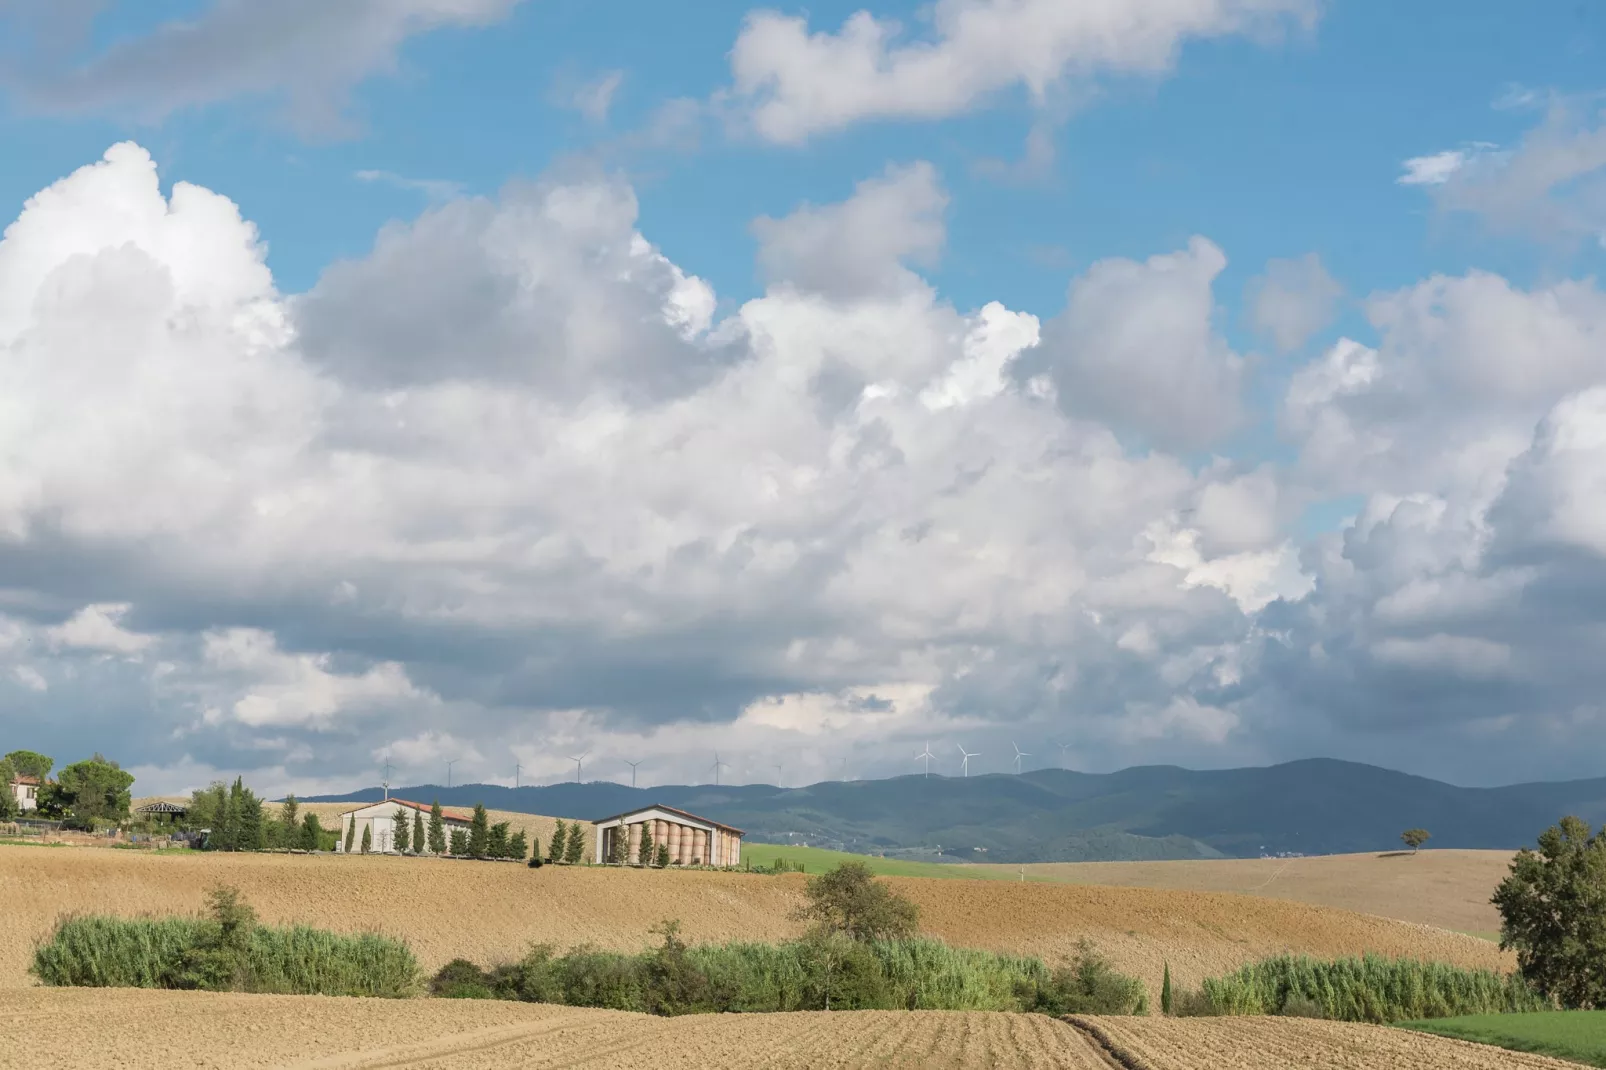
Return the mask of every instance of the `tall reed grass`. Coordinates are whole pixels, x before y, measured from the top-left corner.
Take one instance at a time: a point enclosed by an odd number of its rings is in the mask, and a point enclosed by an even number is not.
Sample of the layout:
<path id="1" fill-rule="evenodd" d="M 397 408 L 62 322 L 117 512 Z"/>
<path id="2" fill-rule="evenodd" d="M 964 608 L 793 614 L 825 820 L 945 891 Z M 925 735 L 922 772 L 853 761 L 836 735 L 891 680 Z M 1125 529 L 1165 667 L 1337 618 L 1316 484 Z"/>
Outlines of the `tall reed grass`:
<path id="1" fill-rule="evenodd" d="M 268 993 L 403 997 L 419 991 L 419 970 L 412 952 L 400 941 L 375 934 L 341 935 L 306 927 L 251 927 L 235 952 L 218 945 L 216 924 L 197 917 L 127 918 L 89 915 L 65 918 L 35 950 L 32 971 L 45 986 L 196 988 Z"/>
<path id="2" fill-rule="evenodd" d="M 1285 1014 L 1381 1024 L 1397 1021 L 1548 1009 L 1549 1005 L 1516 974 L 1458 967 L 1442 963 L 1370 955 L 1326 961 L 1301 956 L 1283 955 L 1251 964 L 1228 976 L 1204 981 L 1198 995 L 1188 1000 L 1188 1013 L 1235 1015 Z"/>

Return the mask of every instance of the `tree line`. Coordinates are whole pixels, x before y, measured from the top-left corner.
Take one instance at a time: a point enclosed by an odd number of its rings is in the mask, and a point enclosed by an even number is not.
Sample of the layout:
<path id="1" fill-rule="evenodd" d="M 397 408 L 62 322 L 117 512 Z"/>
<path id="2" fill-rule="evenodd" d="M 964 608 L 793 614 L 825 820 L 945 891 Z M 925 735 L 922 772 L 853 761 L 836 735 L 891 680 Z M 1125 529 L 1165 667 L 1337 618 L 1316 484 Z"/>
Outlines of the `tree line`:
<path id="1" fill-rule="evenodd" d="M 66 766 L 53 781 L 49 775 L 55 764 L 53 757 L 29 750 L 13 750 L 0 759 L 0 821 L 13 821 L 24 815 L 10 785 L 19 777 L 32 777 L 38 781 L 35 815 L 44 819 L 62 821 L 66 827 L 87 831 L 118 824 L 128 819 L 134 777 L 113 761 L 96 752 L 92 757 Z"/>

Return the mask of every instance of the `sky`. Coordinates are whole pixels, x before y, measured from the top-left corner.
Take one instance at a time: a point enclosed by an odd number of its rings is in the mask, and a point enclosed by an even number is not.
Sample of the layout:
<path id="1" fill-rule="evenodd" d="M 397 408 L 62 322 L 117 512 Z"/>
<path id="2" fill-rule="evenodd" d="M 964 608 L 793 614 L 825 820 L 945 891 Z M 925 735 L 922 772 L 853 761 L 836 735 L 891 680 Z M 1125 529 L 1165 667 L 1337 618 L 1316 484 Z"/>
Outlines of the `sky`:
<path id="1" fill-rule="evenodd" d="M 911 773 L 929 743 L 936 773 L 1024 768 L 1231 767 L 1330 755 L 1475 786 L 1606 775 L 1606 435 L 1606 7 L 1480 0 L 967 0 L 665 5 L 627 0 L 0 0 L 0 751 L 26 746 L 68 762 L 99 750 L 137 774 L 136 794 L 182 791 L 233 775 L 275 795 L 422 781 L 542 783 L 575 776 L 674 783 L 721 779 L 787 783 Z"/>

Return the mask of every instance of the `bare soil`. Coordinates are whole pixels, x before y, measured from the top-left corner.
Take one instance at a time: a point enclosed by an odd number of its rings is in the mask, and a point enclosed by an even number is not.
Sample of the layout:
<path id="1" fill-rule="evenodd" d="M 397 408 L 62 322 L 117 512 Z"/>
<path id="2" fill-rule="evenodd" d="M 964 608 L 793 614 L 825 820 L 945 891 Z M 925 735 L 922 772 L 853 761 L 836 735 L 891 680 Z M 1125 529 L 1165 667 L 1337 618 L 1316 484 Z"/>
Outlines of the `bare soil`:
<path id="1" fill-rule="evenodd" d="M 375 930 L 405 938 L 428 970 L 460 955 L 485 965 L 517 958 L 533 941 L 637 951 L 655 942 L 649 930 L 664 918 L 678 918 L 689 941 L 780 940 L 801 932 L 789 915 L 799 902 L 806 877 L 696 871 L 527 866 L 443 859 L 375 856 L 167 853 L 0 846 L 0 987 L 27 985 L 31 950 L 64 913 L 105 912 L 128 916 L 199 911 L 207 890 L 218 882 L 238 886 L 268 924 L 304 923 L 344 932 Z M 1508 968 L 1512 960 L 1488 942 L 1438 929 L 1287 901 L 1208 893 L 1036 883 L 887 878 L 892 885 L 920 905 L 922 929 L 955 945 L 1038 954 L 1052 964 L 1074 953 L 1080 939 L 1091 938 L 1122 970 L 1143 978 L 1156 996 L 1165 962 L 1178 983 L 1187 985 L 1283 950 L 1329 956 L 1367 952 L 1428 958 L 1469 966 Z"/>
<path id="2" fill-rule="evenodd" d="M 809 1068 L 818 1067 L 1050 1068 L 1108 1070 L 1097 1049 L 1068 1024 L 1042 1016 L 990 1013 L 894 1012 L 707 1015 L 668 1019 L 618 1012 L 484 1001 L 342 999 L 124 990 L 32 990 L 0 991 L 0 1069 L 72 1066 L 77 1070 L 165 1070 L 169 1067 L 324 1070 L 425 1067 L 441 1070 L 505 1070 L 546 1067 L 652 1067 L 656 1070 L 721 1070 L 739 1067 Z"/>
<path id="3" fill-rule="evenodd" d="M 488 1001 L 390 1000 L 85 989 L 0 989 L 0 1070 L 63 1066 L 84 1070 L 166 1070 L 171 1067 L 226 1070 L 367 1070 L 429 1067 L 438 1070 L 651 1066 L 655 1070 L 725 1070 L 729 1068 L 898 1067 L 1111 1070 L 1107 1044 L 1134 1070 L 1560 1070 L 1573 1064 L 1384 1027 L 1270 1018 L 1187 1019 L 1101 1018 L 1061 1021 L 1034 1015 L 946 1012 L 883 1012 L 706 1015 L 667 1019 L 627 1013 Z"/>
<path id="4" fill-rule="evenodd" d="M 1497 885 L 1507 876 L 1513 852 L 1425 849 L 1415 856 L 1408 851 L 1279 859 L 1249 859 L 1134 862 L 1052 863 L 1024 866 L 1026 878 L 1077 884 L 1234 893 L 1289 900 L 1409 921 L 1461 932 L 1492 934 L 1500 928 L 1500 916 L 1489 901 Z M 1020 873 L 1022 866 L 977 866 L 1002 873 Z"/>

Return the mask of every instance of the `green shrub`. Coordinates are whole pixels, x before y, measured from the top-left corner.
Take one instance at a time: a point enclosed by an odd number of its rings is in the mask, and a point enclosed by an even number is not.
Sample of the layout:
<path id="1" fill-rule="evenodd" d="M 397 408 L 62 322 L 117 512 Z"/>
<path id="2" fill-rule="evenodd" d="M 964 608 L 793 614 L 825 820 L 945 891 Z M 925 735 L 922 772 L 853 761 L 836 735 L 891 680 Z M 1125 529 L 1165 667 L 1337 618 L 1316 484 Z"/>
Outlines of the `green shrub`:
<path id="1" fill-rule="evenodd" d="M 1379 1023 L 1478 1014 L 1520 1012 L 1544 1009 L 1549 1005 L 1517 975 L 1462 968 L 1441 963 L 1370 955 L 1329 961 L 1285 955 L 1249 965 L 1226 977 L 1206 980 L 1189 1008 L 1193 1013 L 1240 1014 L 1294 1014 L 1345 1021 Z"/>
<path id="2" fill-rule="evenodd" d="M 898 941 L 854 941 L 839 933 L 815 932 L 807 939 L 779 944 L 685 945 L 674 922 L 659 925 L 660 947 L 635 956 L 580 946 L 560 956 L 550 944 L 533 947 L 519 962 L 483 971 L 471 963 L 449 963 L 430 983 L 431 992 L 458 996 L 498 998 L 675 1015 L 710 1012 L 767 1012 L 830 1009 L 931 1009 L 1106 1013 L 1131 1013 L 1143 1004 L 1139 982 L 1117 975 L 1090 948 L 1058 971 L 1050 971 L 1040 959 L 952 947 L 927 937 Z"/>
<path id="3" fill-rule="evenodd" d="M 418 967 L 410 950 L 402 942 L 374 934 L 346 936 L 306 927 L 277 928 L 257 925 L 254 913 L 231 889 L 216 889 L 210 897 L 210 916 L 127 919 L 94 915 L 66 917 L 35 951 L 32 972 L 48 986 L 171 988 L 270 993 L 400 997 L 410 995 L 417 989 Z"/>

